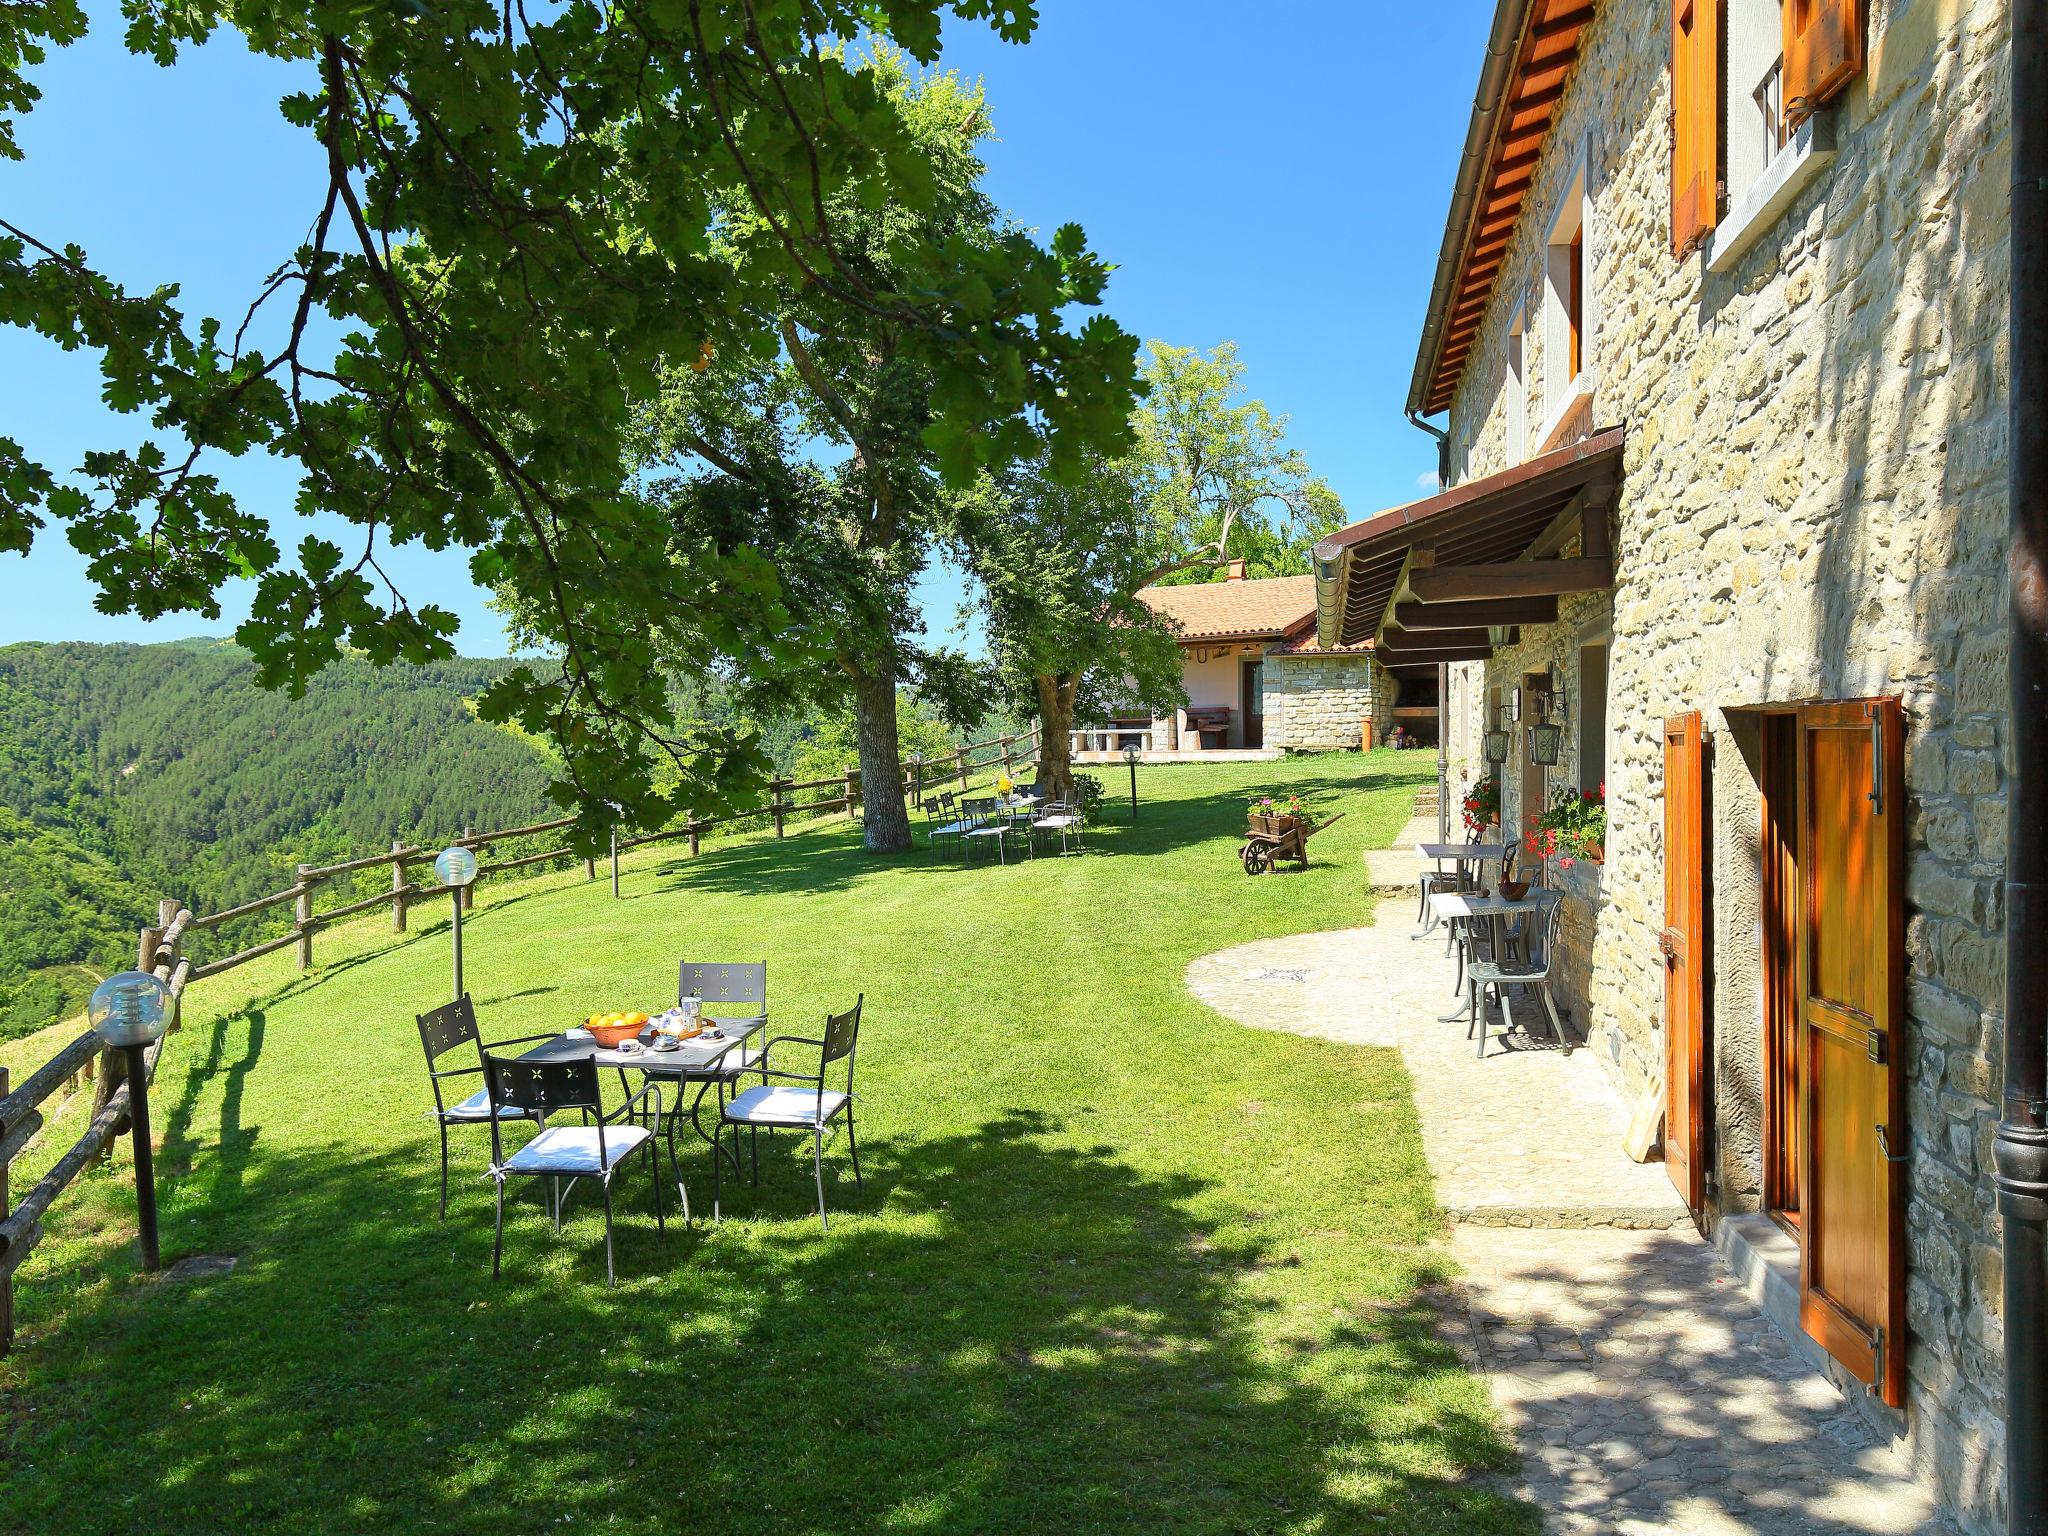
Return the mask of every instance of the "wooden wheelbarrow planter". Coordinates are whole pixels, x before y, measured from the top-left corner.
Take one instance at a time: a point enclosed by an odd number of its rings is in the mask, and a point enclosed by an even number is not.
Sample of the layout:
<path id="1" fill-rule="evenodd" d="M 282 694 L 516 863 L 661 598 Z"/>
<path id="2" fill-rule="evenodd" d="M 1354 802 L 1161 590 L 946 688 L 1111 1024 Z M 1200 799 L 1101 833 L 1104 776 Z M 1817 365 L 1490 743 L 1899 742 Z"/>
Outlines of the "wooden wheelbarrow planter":
<path id="1" fill-rule="evenodd" d="M 1238 853 L 1247 875 L 1271 873 L 1281 859 L 1293 859 L 1303 870 L 1308 866 L 1307 839 L 1343 819 L 1343 812 L 1316 823 L 1290 815 L 1251 815 L 1247 837 Z"/>

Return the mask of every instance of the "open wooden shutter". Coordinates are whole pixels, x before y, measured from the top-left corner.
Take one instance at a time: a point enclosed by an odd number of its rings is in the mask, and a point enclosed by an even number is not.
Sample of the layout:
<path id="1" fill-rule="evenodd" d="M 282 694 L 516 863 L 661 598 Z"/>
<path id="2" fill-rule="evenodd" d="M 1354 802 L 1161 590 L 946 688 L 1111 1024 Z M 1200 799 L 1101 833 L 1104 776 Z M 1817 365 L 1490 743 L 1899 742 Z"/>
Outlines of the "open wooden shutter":
<path id="1" fill-rule="evenodd" d="M 1904 794 L 1902 710 L 1890 699 L 1808 706 L 1798 716 L 1798 946 L 1796 979 L 1802 1100 L 1801 1319 L 1806 1331 L 1889 1404 L 1903 1407 L 1905 1378 L 1906 1041 L 1904 1037 Z"/>
<path id="2" fill-rule="evenodd" d="M 1674 254 L 1684 256 L 1714 227 L 1718 217 L 1720 0 L 1674 0 L 1671 65 L 1673 94 L 1672 237 Z"/>
<path id="3" fill-rule="evenodd" d="M 1699 1211 L 1703 1201 L 1706 1106 L 1705 1059 L 1708 947 L 1706 924 L 1707 842 L 1705 742 L 1700 713 L 1690 712 L 1664 721 L 1664 842 L 1665 926 L 1658 940 L 1665 967 L 1665 1018 L 1666 1079 L 1664 1156 L 1667 1172 L 1690 1210 Z"/>
<path id="4" fill-rule="evenodd" d="M 1783 0 L 1781 14 L 1783 63 L 1782 88 L 1786 124 L 1796 125 L 1840 92 L 1863 68 L 1864 21 L 1862 0 Z"/>

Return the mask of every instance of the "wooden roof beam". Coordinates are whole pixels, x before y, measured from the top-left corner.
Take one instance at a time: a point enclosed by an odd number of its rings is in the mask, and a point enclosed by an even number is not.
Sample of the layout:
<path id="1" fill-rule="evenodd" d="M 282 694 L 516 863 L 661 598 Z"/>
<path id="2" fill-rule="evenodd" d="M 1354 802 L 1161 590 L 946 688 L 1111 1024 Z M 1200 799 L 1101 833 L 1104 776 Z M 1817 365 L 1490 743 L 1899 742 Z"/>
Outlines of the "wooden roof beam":
<path id="1" fill-rule="evenodd" d="M 1490 659 L 1494 651 L 1489 644 L 1463 647 L 1426 650 L 1393 650 L 1376 647 L 1372 654 L 1384 666 L 1423 665 Z"/>
<path id="2" fill-rule="evenodd" d="M 1558 607 L 1556 596 L 1540 596 L 1527 598 L 1433 604 L 1406 602 L 1396 605 L 1392 612 L 1393 623 L 1400 631 L 1415 632 L 1454 630 L 1475 626 L 1543 624 L 1556 622 Z"/>
<path id="3" fill-rule="evenodd" d="M 1614 585 L 1612 559 L 1584 558 L 1452 566 L 1410 573 L 1409 588 L 1417 602 L 1436 603 L 1567 594 L 1606 590 Z"/>

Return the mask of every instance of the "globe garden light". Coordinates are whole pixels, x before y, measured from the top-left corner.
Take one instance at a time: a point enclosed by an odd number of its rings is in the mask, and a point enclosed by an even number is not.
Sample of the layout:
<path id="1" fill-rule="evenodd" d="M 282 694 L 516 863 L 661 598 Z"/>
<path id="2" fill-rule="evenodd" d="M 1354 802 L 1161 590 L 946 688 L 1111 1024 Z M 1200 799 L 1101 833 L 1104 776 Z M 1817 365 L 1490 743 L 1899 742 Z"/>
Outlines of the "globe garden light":
<path id="1" fill-rule="evenodd" d="M 478 864 L 474 853 L 466 847 L 450 846 L 436 856 L 433 866 L 438 883 L 449 886 L 465 887 L 473 883 L 477 874 Z"/>
<path id="2" fill-rule="evenodd" d="M 107 977 L 93 990 L 87 1014 L 92 1028 L 109 1047 L 121 1050 L 125 1058 L 143 1270 L 154 1273 L 160 1258 L 147 1097 L 148 1075 L 145 1048 L 164 1034 L 172 1017 L 172 1000 L 169 986 L 154 974 L 126 970 Z"/>
<path id="3" fill-rule="evenodd" d="M 155 975 L 137 971 L 124 971 L 111 975 L 99 983 L 90 997 L 88 1016 L 90 1025 L 108 1047 L 120 1049 L 145 1046 L 161 1037 L 168 1027 L 171 1015 L 169 986 Z"/>
<path id="4" fill-rule="evenodd" d="M 458 999 L 464 995 L 462 941 L 463 896 L 465 891 L 477 878 L 478 866 L 474 853 L 466 847 L 449 846 L 436 856 L 433 866 L 437 881 L 450 889 L 453 906 L 452 926 L 454 995 Z"/>

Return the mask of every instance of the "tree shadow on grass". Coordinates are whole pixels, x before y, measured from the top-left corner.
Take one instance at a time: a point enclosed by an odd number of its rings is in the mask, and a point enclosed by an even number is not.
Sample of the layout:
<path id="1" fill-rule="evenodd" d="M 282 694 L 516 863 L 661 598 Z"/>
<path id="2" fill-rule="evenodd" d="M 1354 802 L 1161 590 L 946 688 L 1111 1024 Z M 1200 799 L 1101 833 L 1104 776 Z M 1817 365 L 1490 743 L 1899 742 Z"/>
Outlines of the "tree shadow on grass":
<path id="1" fill-rule="evenodd" d="M 123 1281 L 128 1248 L 100 1255 L 101 1283 L 74 1289 L 70 1272 L 31 1278 L 22 1314 L 43 1319 L 11 1367 L 33 1415 L 17 1418 L 1 1478 L 12 1528 L 42 1532 L 489 1531 L 555 1526 L 635 1532 L 1534 1531 L 1534 1514 L 1463 1477 L 1508 1466 L 1507 1453 L 1415 1290 L 1342 1308 L 1333 1322 L 1276 1328 L 1262 1274 L 1292 1258 L 1276 1244 L 1231 1238 L 1194 1212 L 1200 1180 L 1145 1174 L 1043 1115 L 1016 1110 L 965 1133 L 872 1146 L 866 1191 L 837 1182 L 832 1231 L 820 1234 L 795 1165 L 767 1155 L 753 1216 L 657 1236 L 644 1175 L 628 1174 L 618 1191 L 620 1288 L 605 1290 L 598 1205 L 586 1195 L 558 1240 L 530 1202 L 509 1211 L 505 1279 L 491 1282 L 489 1194 L 466 1179 L 443 1226 L 434 1220 L 432 1151 L 424 1139 L 384 1153 L 267 1147 L 234 1180 L 189 1203 L 171 1240 L 241 1253 L 233 1275 L 179 1287 Z"/>
<path id="2" fill-rule="evenodd" d="M 843 890 L 903 869 L 941 879 L 971 874 L 999 861 L 990 853 L 965 863 L 951 847 L 934 853 L 925 826 L 914 820 L 915 850 L 883 856 L 865 851 L 853 838 L 821 828 L 704 850 L 699 856 L 667 862 L 654 871 L 654 888 L 635 895 L 664 895 L 683 890 L 749 893 Z M 1236 844 L 1244 838 L 1247 795 L 1240 787 L 1157 799 L 1145 799 L 1142 782 L 1137 821 L 1130 820 L 1129 800 L 1107 794 L 1083 837 L 1087 856 L 1130 858 L 1179 854 L 1203 842 Z M 1370 767 L 1360 772 L 1307 774 L 1290 767 L 1285 787 L 1326 804 L 1328 813 L 1359 810 L 1359 803 L 1374 792 L 1411 783 L 1412 776 L 1386 767 Z M 1021 853 L 1012 852 L 1008 864 L 1024 862 Z M 1194 773 L 1213 772 L 1199 766 L 1182 770 Z M 1315 862 L 1318 848 L 1312 840 L 1309 854 Z"/>

